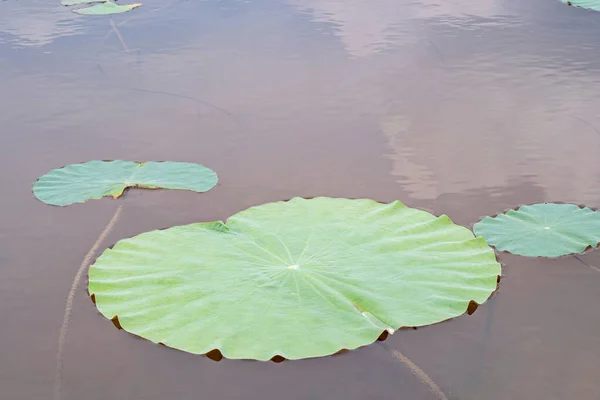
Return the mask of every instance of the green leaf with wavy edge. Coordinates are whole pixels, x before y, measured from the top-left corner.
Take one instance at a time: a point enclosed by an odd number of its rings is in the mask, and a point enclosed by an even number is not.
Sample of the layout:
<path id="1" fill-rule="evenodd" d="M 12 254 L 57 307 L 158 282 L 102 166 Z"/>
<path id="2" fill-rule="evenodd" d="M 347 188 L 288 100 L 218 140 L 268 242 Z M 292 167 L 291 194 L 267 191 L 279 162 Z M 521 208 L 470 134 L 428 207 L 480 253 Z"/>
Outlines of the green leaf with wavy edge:
<path id="1" fill-rule="evenodd" d="M 129 11 L 141 6 L 143 3 L 138 3 L 122 5 L 107 1 L 100 4 L 97 4 L 90 7 L 73 9 L 72 12 L 83 15 L 108 15 L 117 14 Z"/>
<path id="2" fill-rule="evenodd" d="M 61 0 L 61 4 L 65 6 L 69 6 L 85 4 L 100 3 L 108 1 L 106 0 Z"/>
<path id="3" fill-rule="evenodd" d="M 216 185 L 218 179 L 216 173 L 212 170 L 199 164 L 179 162 L 153 162 L 141 163 L 128 161 L 116 160 L 114 161 L 91 161 L 79 164 L 73 164 L 53 170 L 39 178 L 33 186 L 33 192 L 38 199 L 48 204 L 60 206 L 84 202 L 90 199 L 97 199 L 107 196 L 118 198 L 129 187 L 134 187 L 154 189 L 160 188 L 189 190 L 197 192 L 203 192 L 207 191 Z"/>
<path id="4" fill-rule="evenodd" d="M 600 0 L 561 0 L 563 3 L 574 6 L 592 10 L 596 11 L 600 11 Z"/>
<path id="5" fill-rule="evenodd" d="M 568 254 L 583 252 L 588 246 L 596 247 L 600 239 L 600 213 L 587 208 L 582 208 L 577 205 L 571 204 L 542 203 L 523 206 L 516 210 L 512 210 L 494 217 L 486 217 L 474 225 L 473 230 L 476 235 L 484 238 L 491 245 L 502 251 L 507 251 L 514 254 L 535 257 L 539 256 L 548 257 L 556 257 Z"/>
<path id="6" fill-rule="evenodd" d="M 101 313 L 127 331 L 155 342 L 191 353 L 202 354 L 218 349 L 226 358 L 268 360 L 278 355 L 290 360 L 331 355 L 343 349 L 353 349 L 374 342 L 384 330 L 392 333 L 400 327 L 416 327 L 440 322 L 463 314 L 472 302 L 483 303 L 496 288 L 501 269 L 492 248 L 466 228 L 456 225 L 446 216 L 436 217 L 424 211 L 409 208 L 398 202 L 383 204 L 374 201 L 327 198 L 304 199 L 296 198 L 289 201 L 270 203 L 250 208 L 232 216 L 225 222 L 199 223 L 148 232 L 120 241 L 111 249 L 106 249 L 89 270 L 89 291 Z"/>

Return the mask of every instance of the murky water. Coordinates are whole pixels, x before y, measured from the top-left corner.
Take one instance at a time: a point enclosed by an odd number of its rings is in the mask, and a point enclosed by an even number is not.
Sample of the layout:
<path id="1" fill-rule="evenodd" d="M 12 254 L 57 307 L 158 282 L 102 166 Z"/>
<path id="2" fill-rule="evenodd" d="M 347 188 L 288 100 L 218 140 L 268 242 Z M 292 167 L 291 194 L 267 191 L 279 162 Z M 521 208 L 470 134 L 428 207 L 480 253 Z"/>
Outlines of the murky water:
<path id="1" fill-rule="evenodd" d="M 122 216 L 103 247 L 143 231 L 196 221 L 222 219 L 251 205 L 298 196 L 368 197 L 385 202 L 397 199 L 470 226 L 482 216 L 529 202 L 566 201 L 600 207 L 600 115 L 597 110 L 600 99 L 600 14 L 566 6 L 555 0 L 405 0 L 368 0 L 146 1 L 142 8 L 113 18 L 76 16 L 53 1 L 0 1 L 0 180 L 2 187 L 0 222 L 0 381 L 2 400 L 52 398 L 58 337 L 68 291 L 79 264 L 119 204 L 124 204 Z M 550 260 L 501 255 L 505 274 L 500 291 L 474 314 L 423 329 L 399 331 L 385 343 L 403 352 L 431 376 L 450 400 L 553 399 L 600 399 L 600 273 L 572 257 Z M 432 393 L 380 344 L 332 357 L 279 364 L 232 361 L 215 362 L 156 345 L 120 331 L 97 313 L 82 283 L 76 295 L 64 360 L 64 399 L 436 399 Z M 118 158 L 137 160 L 174 160 L 204 163 L 219 172 L 220 185 L 206 194 L 172 191 L 130 191 L 124 199 L 95 201 L 63 208 L 46 206 L 34 199 L 30 188 L 37 177 L 55 167 L 88 160 Z M 581 262 L 600 267 L 600 252 L 581 256 Z"/>

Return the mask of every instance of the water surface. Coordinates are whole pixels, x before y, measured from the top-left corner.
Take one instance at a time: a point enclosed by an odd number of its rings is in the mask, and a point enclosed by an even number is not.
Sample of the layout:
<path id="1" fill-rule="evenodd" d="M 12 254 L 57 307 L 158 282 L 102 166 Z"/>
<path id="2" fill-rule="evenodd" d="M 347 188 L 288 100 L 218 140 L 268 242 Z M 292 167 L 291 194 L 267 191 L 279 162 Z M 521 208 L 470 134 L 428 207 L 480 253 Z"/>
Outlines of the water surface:
<path id="1" fill-rule="evenodd" d="M 386 202 L 397 199 L 470 226 L 482 216 L 527 203 L 558 200 L 600 207 L 600 114 L 596 111 L 600 100 L 600 14 L 566 6 L 555 0 L 467 0 L 370 0 L 146 1 L 142 8 L 112 18 L 78 16 L 52 1 L 0 1 L 0 179 L 3 189 L 0 217 L 0 385 L 5 399 L 39 399 L 53 396 L 55 357 L 66 297 L 79 264 L 120 203 L 124 205 L 122 216 L 103 247 L 143 231 L 197 221 L 221 220 L 249 206 L 299 196 L 367 197 Z M 499 292 L 472 315 L 417 330 L 402 330 L 386 341 L 423 368 L 452 400 L 551 399 L 600 399 L 600 313 L 600 274 L 573 257 L 533 260 L 501 253 L 505 276 Z M 65 350 L 63 399 L 170 399 L 436 399 L 416 377 L 379 344 L 334 357 L 277 364 L 240 361 L 217 362 L 158 346 L 117 330 L 97 313 L 80 282 Z M 122 200 L 93 201 L 64 208 L 45 206 L 34 198 L 30 188 L 37 177 L 53 168 L 90 159 L 199 161 L 219 172 L 220 184 L 208 193 L 131 190 Z M 591 266 L 600 266 L 598 251 L 580 257 Z"/>

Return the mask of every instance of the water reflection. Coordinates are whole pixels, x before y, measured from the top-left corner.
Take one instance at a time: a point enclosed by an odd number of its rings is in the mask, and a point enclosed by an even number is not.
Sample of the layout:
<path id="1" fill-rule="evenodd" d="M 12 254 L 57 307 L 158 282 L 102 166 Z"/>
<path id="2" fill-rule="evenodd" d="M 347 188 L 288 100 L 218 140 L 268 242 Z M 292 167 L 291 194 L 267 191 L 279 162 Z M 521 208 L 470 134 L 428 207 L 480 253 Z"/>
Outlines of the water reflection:
<path id="1" fill-rule="evenodd" d="M 407 11 L 410 13 L 409 9 L 405 10 L 399 8 L 397 0 L 379 0 L 375 2 L 367 0 L 359 0 L 350 2 L 331 0 L 285 0 L 302 11 L 313 13 L 313 22 L 321 23 L 325 22 L 332 25 L 326 29 L 331 29 L 340 40 L 348 53 L 356 57 L 365 57 L 384 50 L 396 41 L 395 37 L 400 33 L 396 32 L 401 29 L 401 22 L 405 20 Z"/>
<path id="2" fill-rule="evenodd" d="M 38 1 L 6 1 L 0 2 L 0 44 L 4 41 L 19 46 L 43 46 L 48 44 L 60 37 L 78 35 L 83 33 L 81 19 L 57 2 Z"/>
<path id="3" fill-rule="evenodd" d="M 497 76 L 491 72 L 447 73 L 432 74 L 427 85 L 415 90 L 411 100 L 395 107 L 398 111 L 382 117 L 381 128 L 387 138 L 393 163 L 392 174 L 398 176 L 398 180 L 415 198 L 432 199 L 444 193 L 458 193 L 473 189 L 496 186 L 505 186 L 516 177 L 532 177 L 536 183 L 545 188 L 547 196 L 544 200 L 557 200 L 581 202 L 593 202 L 599 195 L 600 170 L 598 170 L 597 153 L 600 146 L 600 134 L 595 126 L 597 122 L 593 110 L 597 97 L 592 85 L 583 90 L 583 82 L 598 82 L 598 77 L 584 77 L 578 85 L 574 76 L 568 85 L 562 85 L 547 74 L 548 70 L 539 69 L 529 74 L 527 84 L 518 78 L 496 85 Z M 447 86 L 444 81 L 451 78 L 453 91 L 444 93 Z"/>
<path id="4" fill-rule="evenodd" d="M 331 30 L 339 39 L 348 53 L 355 57 L 364 57 L 371 56 L 399 44 L 418 43 L 419 38 L 411 35 L 416 26 L 422 25 L 425 19 L 430 19 L 463 29 L 475 29 L 481 24 L 505 26 L 515 23 L 519 20 L 510 15 L 505 3 L 498 0 L 439 1 L 434 0 L 409 1 L 400 3 L 396 0 L 357 0 L 351 1 L 329 0 L 285 0 L 290 4 L 302 11 L 311 14 L 313 22 L 326 34 Z"/>

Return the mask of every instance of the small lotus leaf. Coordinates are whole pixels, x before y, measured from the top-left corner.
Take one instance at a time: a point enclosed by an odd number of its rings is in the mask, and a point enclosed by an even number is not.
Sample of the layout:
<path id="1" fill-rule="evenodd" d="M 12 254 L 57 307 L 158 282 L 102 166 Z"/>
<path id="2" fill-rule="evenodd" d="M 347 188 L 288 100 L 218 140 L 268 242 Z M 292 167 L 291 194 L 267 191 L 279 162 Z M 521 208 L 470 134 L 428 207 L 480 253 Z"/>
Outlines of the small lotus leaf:
<path id="1" fill-rule="evenodd" d="M 561 0 L 563 3 L 574 6 L 592 10 L 599 11 L 600 11 L 600 0 Z"/>
<path id="2" fill-rule="evenodd" d="M 383 204 L 374 201 L 326 198 L 304 199 L 296 198 L 289 201 L 264 204 L 235 214 L 225 222 L 199 223 L 144 233 L 118 242 L 112 249 L 106 249 L 89 270 L 89 290 L 100 312 L 129 332 L 159 343 L 191 353 L 202 354 L 218 349 L 226 358 L 267 360 L 277 356 L 294 359 L 323 356 L 372 343 L 385 331 L 393 333 L 396 328 L 428 325 L 462 315 L 473 302 L 483 303 L 496 288 L 501 269 L 491 248 L 467 229 L 456 225 L 446 216 L 436 217 L 424 211 L 409 208 L 398 202 Z"/>
<path id="3" fill-rule="evenodd" d="M 582 208 L 573 204 L 543 203 L 523 206 L 516 210 L 510 210 L 506 213 L 493 217 L 486 217 L 474 225 L 473 230 L 476 235 L 484 238 L 491 245 L 502 251 L 507 251 L 511 253 L 526 256 L 556 257 L 568 254 L 583 252 L 588 246 L 596 247 L 600 239 L 600 213 L 587 208 Z"/>
<path id="4" fill-rule="evenodd" d="M 178 162 L 156 162 L 140 163 L 128 161 L 114 160 L 116 161 L 91 161 L 79 164 L 73 164 L 53 170 L 39 178 L 34 184 L 33 191 L 38 199 L 48 204 L 60 206 L 84 202 L 90 199 L 98 199 L 108 195 L 118 199 L 127 187 L 179 189 L 204 192 L 214 187 L 217 182 L 217 176 L 213 170 L 198 164 Z"/>
<path id="5" fill-rule="evenodd" d="M 141 6 L 143 3 L 138 3 L 122 5 L 118 4 L 108 1 L 95 5 L 90 7 L 73 9 L 72 11 L 79 14 L 84 15 L 108 15 L 117 14 L 129 11 Z"/>

